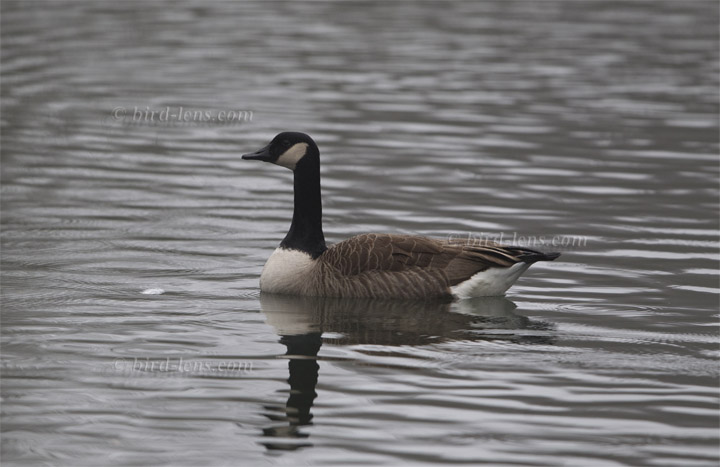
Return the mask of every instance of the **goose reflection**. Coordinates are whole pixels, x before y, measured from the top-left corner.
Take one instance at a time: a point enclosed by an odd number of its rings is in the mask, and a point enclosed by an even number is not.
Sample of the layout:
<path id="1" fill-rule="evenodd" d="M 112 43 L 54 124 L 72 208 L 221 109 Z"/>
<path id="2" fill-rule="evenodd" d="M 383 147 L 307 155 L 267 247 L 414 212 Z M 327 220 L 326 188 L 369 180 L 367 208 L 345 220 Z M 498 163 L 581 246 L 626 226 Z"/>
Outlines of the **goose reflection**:
<path id="1" fill-rule="evenodd" d="M 322 340 L 320 332 L 309 332 L 303 334 L 291 335 L 282 335 L 280 342 L 287 347 L 286 355 L 289 360 L 289 376 L 290 394 L 285 406 L 265 406 L 266 411 L 265 416 L 275 422 L 281 422 L 280 425 L 268 427 L 263 430 L 263 435 L 267 437 L 276 438 L 275 441 L 262 443 L 269 449 L 291 450 L 309 446 L 311 444 L 299 441 L 309 436 L 299 431 L 299 427 L 311 424 L 312 415 L 310 410 L 317 395 L 315 389 L 317 383 L 319 366 L 316 359 Z"/>
<path id="2" fill-rule="evenodd" d="M 319 367 L 316 357 L 323 342 L 346 345 L 363 344 L 391 346 L 420 345 L 451 340 L 503 340 L 520 343 L 551 343 L 548 337 L 514 333 L 513 330 L 534 329 L 540 331 L 550 329 L 550 324 L 532 320 L 514 313 L 516 305 L 504 297 L 487 297 L 457 302 L 445 301 L 409 301 L 287 296 L 263 293 L 260 297 L 261 308 L 267 319 L 267 323 L 273 326 L 280 337 L 280 342 L 287 347 L 290 392 L 285 406 L 266 406 L 264 415 L 273 421 L 273 425 L 263 430 L 263 436 L 273 439 L 261 442 L 270 450 L 292 450 L 313 445 L 307 441 L 309 435 L 301 431 L 301 427 L 312 424 L 311 408 L 315 399 Z"/>

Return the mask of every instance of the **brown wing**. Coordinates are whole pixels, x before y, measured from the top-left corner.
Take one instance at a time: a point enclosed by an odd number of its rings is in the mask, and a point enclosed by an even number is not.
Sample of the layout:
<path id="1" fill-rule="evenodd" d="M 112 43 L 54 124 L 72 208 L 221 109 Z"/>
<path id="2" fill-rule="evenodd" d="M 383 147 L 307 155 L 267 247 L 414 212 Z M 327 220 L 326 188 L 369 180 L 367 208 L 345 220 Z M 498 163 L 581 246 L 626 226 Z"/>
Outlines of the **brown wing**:
<path id="1" fill-rule="evenodd" d="M 417 236 L 382 234 L 362 234 L 331 246 L 321 257 L 323 262 L 335 268 L 344 276 L 353 276 L 372 271 L 394 272 L 411 274 L 420 270 L 429 272 L 442 273 L 446 278 L 449 287 L 468 279 L 473 275 L 490 267 L 507 267 L 527 259 L 507 248 L 494 244 L 473 245 Z"/>

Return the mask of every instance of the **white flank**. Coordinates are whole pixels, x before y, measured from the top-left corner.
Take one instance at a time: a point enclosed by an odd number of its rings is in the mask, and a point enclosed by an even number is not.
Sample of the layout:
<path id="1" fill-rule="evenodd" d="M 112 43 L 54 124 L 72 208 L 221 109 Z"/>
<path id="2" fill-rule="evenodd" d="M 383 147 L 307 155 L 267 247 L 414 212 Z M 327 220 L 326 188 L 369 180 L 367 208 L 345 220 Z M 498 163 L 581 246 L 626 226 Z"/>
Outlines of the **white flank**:
<path id="1" fill-rule="evenodd" d="M 490 268 L 484 271 L 477 273 L 467 280 L 453 287 L 451 292 L 459 298 L 466 298 L 490 296 L 502 296 L 524 272 L 528 269 L 530 265 L 526 263 L 517 263 L 508 268 Z"/>
<path id="2" fill-rule="evenodd" d="M 302 295 L 308 284 L 312 281 L 308 274 L 313 270 L 317 263 L 308 254 L 295 250 L 290 250 L 281 248 L 277 248 L 268 259 L 261 274 L 260 281 L 260 289 L 264 292 Z"/>
<path id="3" fill-rule="evenodd" d="M 286 151 L 277 159 L 276 164 L 290 169 L 295 170 L 297 163 L 306 153 L 308 147 L 308 143 L 296 143 Z"/>

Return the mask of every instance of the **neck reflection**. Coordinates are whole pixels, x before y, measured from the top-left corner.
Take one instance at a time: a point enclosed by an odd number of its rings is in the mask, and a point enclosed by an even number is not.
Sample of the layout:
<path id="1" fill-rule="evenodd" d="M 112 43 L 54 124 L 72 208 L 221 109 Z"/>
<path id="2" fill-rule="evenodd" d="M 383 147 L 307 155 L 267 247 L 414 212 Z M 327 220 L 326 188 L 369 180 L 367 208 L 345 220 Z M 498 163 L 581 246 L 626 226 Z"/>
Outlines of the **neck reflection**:
<path id="1" fill-rule="evenodd" d="M 317 395 L 315 389 L 317 384 L 319 367 L 316 358 L 322 343 L 321 332 L 310 332 L 305 334 L 289 335 L 282 335 L 279 341 L 287 347 L 286 356 L 289 360 L 288 364 L 290 392 L 285 407 L 266 406 L 265 416 L 276 422 L 283 422 L 283 424 L 266 428 L 262 431 L 265 437 L 277 438 L 263 443 L 269 450 L 293 450 L 311 445 L 310 443 L 298 441 L 309 436 L 299 430 L 301 426 L 311 425 L 312 415 L 310 410 Z"/>

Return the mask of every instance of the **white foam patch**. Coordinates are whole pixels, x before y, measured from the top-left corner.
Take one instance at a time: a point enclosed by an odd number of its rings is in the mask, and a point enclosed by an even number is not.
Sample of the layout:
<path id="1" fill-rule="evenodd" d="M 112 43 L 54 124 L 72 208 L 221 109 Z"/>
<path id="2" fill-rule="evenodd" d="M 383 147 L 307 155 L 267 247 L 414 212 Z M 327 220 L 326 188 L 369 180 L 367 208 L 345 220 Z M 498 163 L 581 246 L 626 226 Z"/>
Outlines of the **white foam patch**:
<path id="1" fill-rule="evenodd" d="M 158 288 L 150 288 L 142 291 L 141 294 L 152 295 L 158 295 L 163 294 L 165 293 L 164 289 Z"/>

